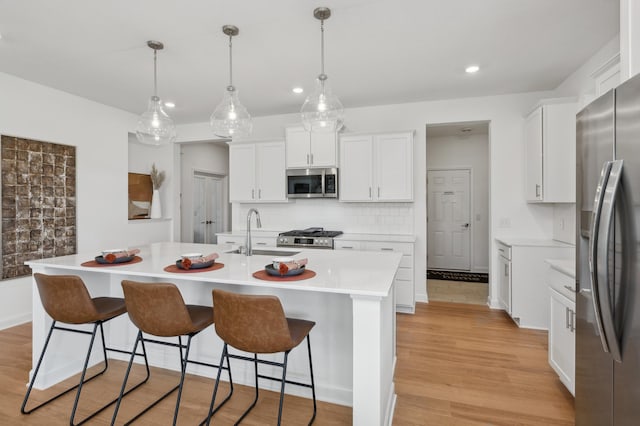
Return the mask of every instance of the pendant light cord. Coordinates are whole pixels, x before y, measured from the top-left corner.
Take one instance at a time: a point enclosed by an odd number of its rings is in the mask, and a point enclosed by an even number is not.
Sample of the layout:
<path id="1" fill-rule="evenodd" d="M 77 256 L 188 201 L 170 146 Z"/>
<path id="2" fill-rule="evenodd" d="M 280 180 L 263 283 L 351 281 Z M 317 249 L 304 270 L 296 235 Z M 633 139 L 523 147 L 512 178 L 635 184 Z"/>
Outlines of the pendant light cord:
<path id="1" fill-rule="evenodd" d="M 233 87 L 232 74 L 232 68 L 233 70 L 232 61 L 232 35 L 229 35 L 229 87 Z"/>
<path id="2" fill-rule="evenodd" d="M 324 19 L 322 19 L 321 22 L 321 75 L 325 75 L 324 68 L 324 58 L 325 60 L 324 53 Z"/>
<path id="3" fill-rule="evenodd" d="M 154 97 L 157 97 L 157 49 L 154 49 Z"/>

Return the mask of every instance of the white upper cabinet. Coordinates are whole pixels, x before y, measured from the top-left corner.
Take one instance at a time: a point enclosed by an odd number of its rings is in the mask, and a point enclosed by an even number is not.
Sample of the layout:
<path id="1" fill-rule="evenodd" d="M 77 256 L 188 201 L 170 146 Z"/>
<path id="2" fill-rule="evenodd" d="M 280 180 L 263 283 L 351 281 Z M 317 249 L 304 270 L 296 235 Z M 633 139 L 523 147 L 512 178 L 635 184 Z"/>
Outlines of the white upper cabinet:
<path id="1" fill-rule="evenodd" d="M 285 150 L 285 143 L 281 140 L 271 142 L 241 143 L 230 143 L 229 153 L 230 157 L 229 167 L 230 171 L 230 202 L 281 202 L 286 201 Z"/>
<path id="2" fill-rule="evenodd" d="M 576 152 L 575 135 L 577 103 L 572 100 L 549 100 L 541 102 L 526 118 L 524 128 L 525 178 L 525 199 L 530 202 L 571 203 L 575 202 L 575 176 Z"/>
<path id="3" fill-rule="evenodd" d="M 395 133 L 348 135 L 340 136 L 340 201 L 363 201 L 392 202 L 413 201 L 413 132 L 399 132 Z"/>
<path id="4" fill-rule="evenodd" d="M 308 132 L 302 127 L 290 127 L 285 129 L 286 141 L 286 168 L 336 167 L 337 163 L 336 153 L 337 137 L 336 133 L 324 133 Z"/>

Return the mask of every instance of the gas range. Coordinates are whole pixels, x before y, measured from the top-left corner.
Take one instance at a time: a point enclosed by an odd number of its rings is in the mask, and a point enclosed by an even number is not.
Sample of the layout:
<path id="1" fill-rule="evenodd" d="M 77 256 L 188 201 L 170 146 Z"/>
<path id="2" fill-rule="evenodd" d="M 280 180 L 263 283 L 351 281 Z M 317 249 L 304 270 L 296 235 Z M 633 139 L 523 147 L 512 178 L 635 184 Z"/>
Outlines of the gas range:
<path id="1" fill-rule="evenodd" d="M 333 249 L 334 245 L 334 237 L 342 234 L 342 231 L 326 231 L 320 227 L 314 227 L 301 230 L 294 230 L 280 233 L 277 240 L 277 247 L 299 247 L 312 248 Z"/>

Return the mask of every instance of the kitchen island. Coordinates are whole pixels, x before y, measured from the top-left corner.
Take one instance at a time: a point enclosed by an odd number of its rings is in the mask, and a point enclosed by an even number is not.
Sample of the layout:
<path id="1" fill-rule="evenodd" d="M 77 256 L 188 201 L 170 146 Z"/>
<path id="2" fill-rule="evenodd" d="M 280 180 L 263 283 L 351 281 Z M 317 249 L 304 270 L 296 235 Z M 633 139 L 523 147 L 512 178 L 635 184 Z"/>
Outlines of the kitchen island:
<path id="1" fill-rule="evenodd" d="M 88 267 L 81 264 L 94 258 L 99 253 L 87 253 L 27 262 L 34 273 L 80 275 L 85 282 L 92 296 L 122 296 L 121 281 L 125 279 L 152 282 L 172 282 L 178 286 L 187 304 L 212 305 L 211 291 L 214 287 L 249 294 L 271 294 L 280 297 L 287 316 L 316 321 L 311 337 L 317 398 L 324 401 L 353 406 L 353 425 L 390 425 L 396 400 L 393 377 L 396 358 L 395 337 L 395 307 L 393 281 L 401 259 L 401 253 L 319 250 L 290 250 L 297 253 L 294 258 L 309 258 L 307 269 L 317 272 L 315 277 L 299 281 L 267 281 L 254 278 L 252 273 L 264 269 L 274 256 L 227 253 L 235 247 L 168 242 L 139 247 L 142 262 L 103 267 Z M 44 363 L 35 387 L 46 388 L 78 372 L 82 355 L 87 345 L 86 338 L 61 334 L 51 344 L 51 356 Z M 183 252 L 220 253 L 217 262 L 224 264 L 223 269 L 194 273 L 165 273 L 164 268 L 175 263 Z M 108 346 L 126 350 L 133 346 L 137 330 L 125 314 L 104 326 Z M 221 352 L 222 343 L 211 326 L 194 339 L 190 358 L 206 362 L 216 362 Z M 51 320 L 44 311 L 34 281 L 33 286 L 33 366 L 41 351 Z M 160 367 L 179 370 L 179 361 L 174 349 L 148 345 L 150 364 Z M 288 378 L 308 382 L 308 366 L 305 349 L 292 350 L 289 360 Z M 234 381 L 251 385 L 253 378 L 252 367 L 238 364 L 233 366 Z M 189 367 L 190 372 L 213 378 L 214 372 L 204 366 Z M 310 398 L 307 390 L 289 386 L 286 391 Z M 260 383 L 267 389 L 278 390 L 277 383 Z M 95 351 L 93 362 L 99 361 L 99 351 Z M 126 359 L 117 355 L 113 358 Z"/>

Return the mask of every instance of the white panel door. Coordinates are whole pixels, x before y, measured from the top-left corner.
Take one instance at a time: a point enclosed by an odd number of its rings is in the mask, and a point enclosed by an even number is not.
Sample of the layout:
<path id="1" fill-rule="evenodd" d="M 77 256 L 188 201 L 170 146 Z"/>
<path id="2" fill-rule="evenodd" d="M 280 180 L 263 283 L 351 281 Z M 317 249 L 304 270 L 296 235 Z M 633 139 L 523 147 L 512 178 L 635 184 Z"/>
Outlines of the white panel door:
<path id="1" fill-rule="evenodd" d="M 470 270 L 470 170 L 434 170 L 428 171 L 428 196 L 427 200 L 428 218 L 427 228 L 428 238 L 428 256 L 427 263 L 429 269 L 462 270 Z"/>
<path id="2" fill-rule="evenodd" d="M 222 197 L 223 191 L 222 178 L 204 173 L 195 172 L 193 178 L 193 243 L 216 244 L 216 233 L 222 232 L 223 218 L 223 204 Z"/>

